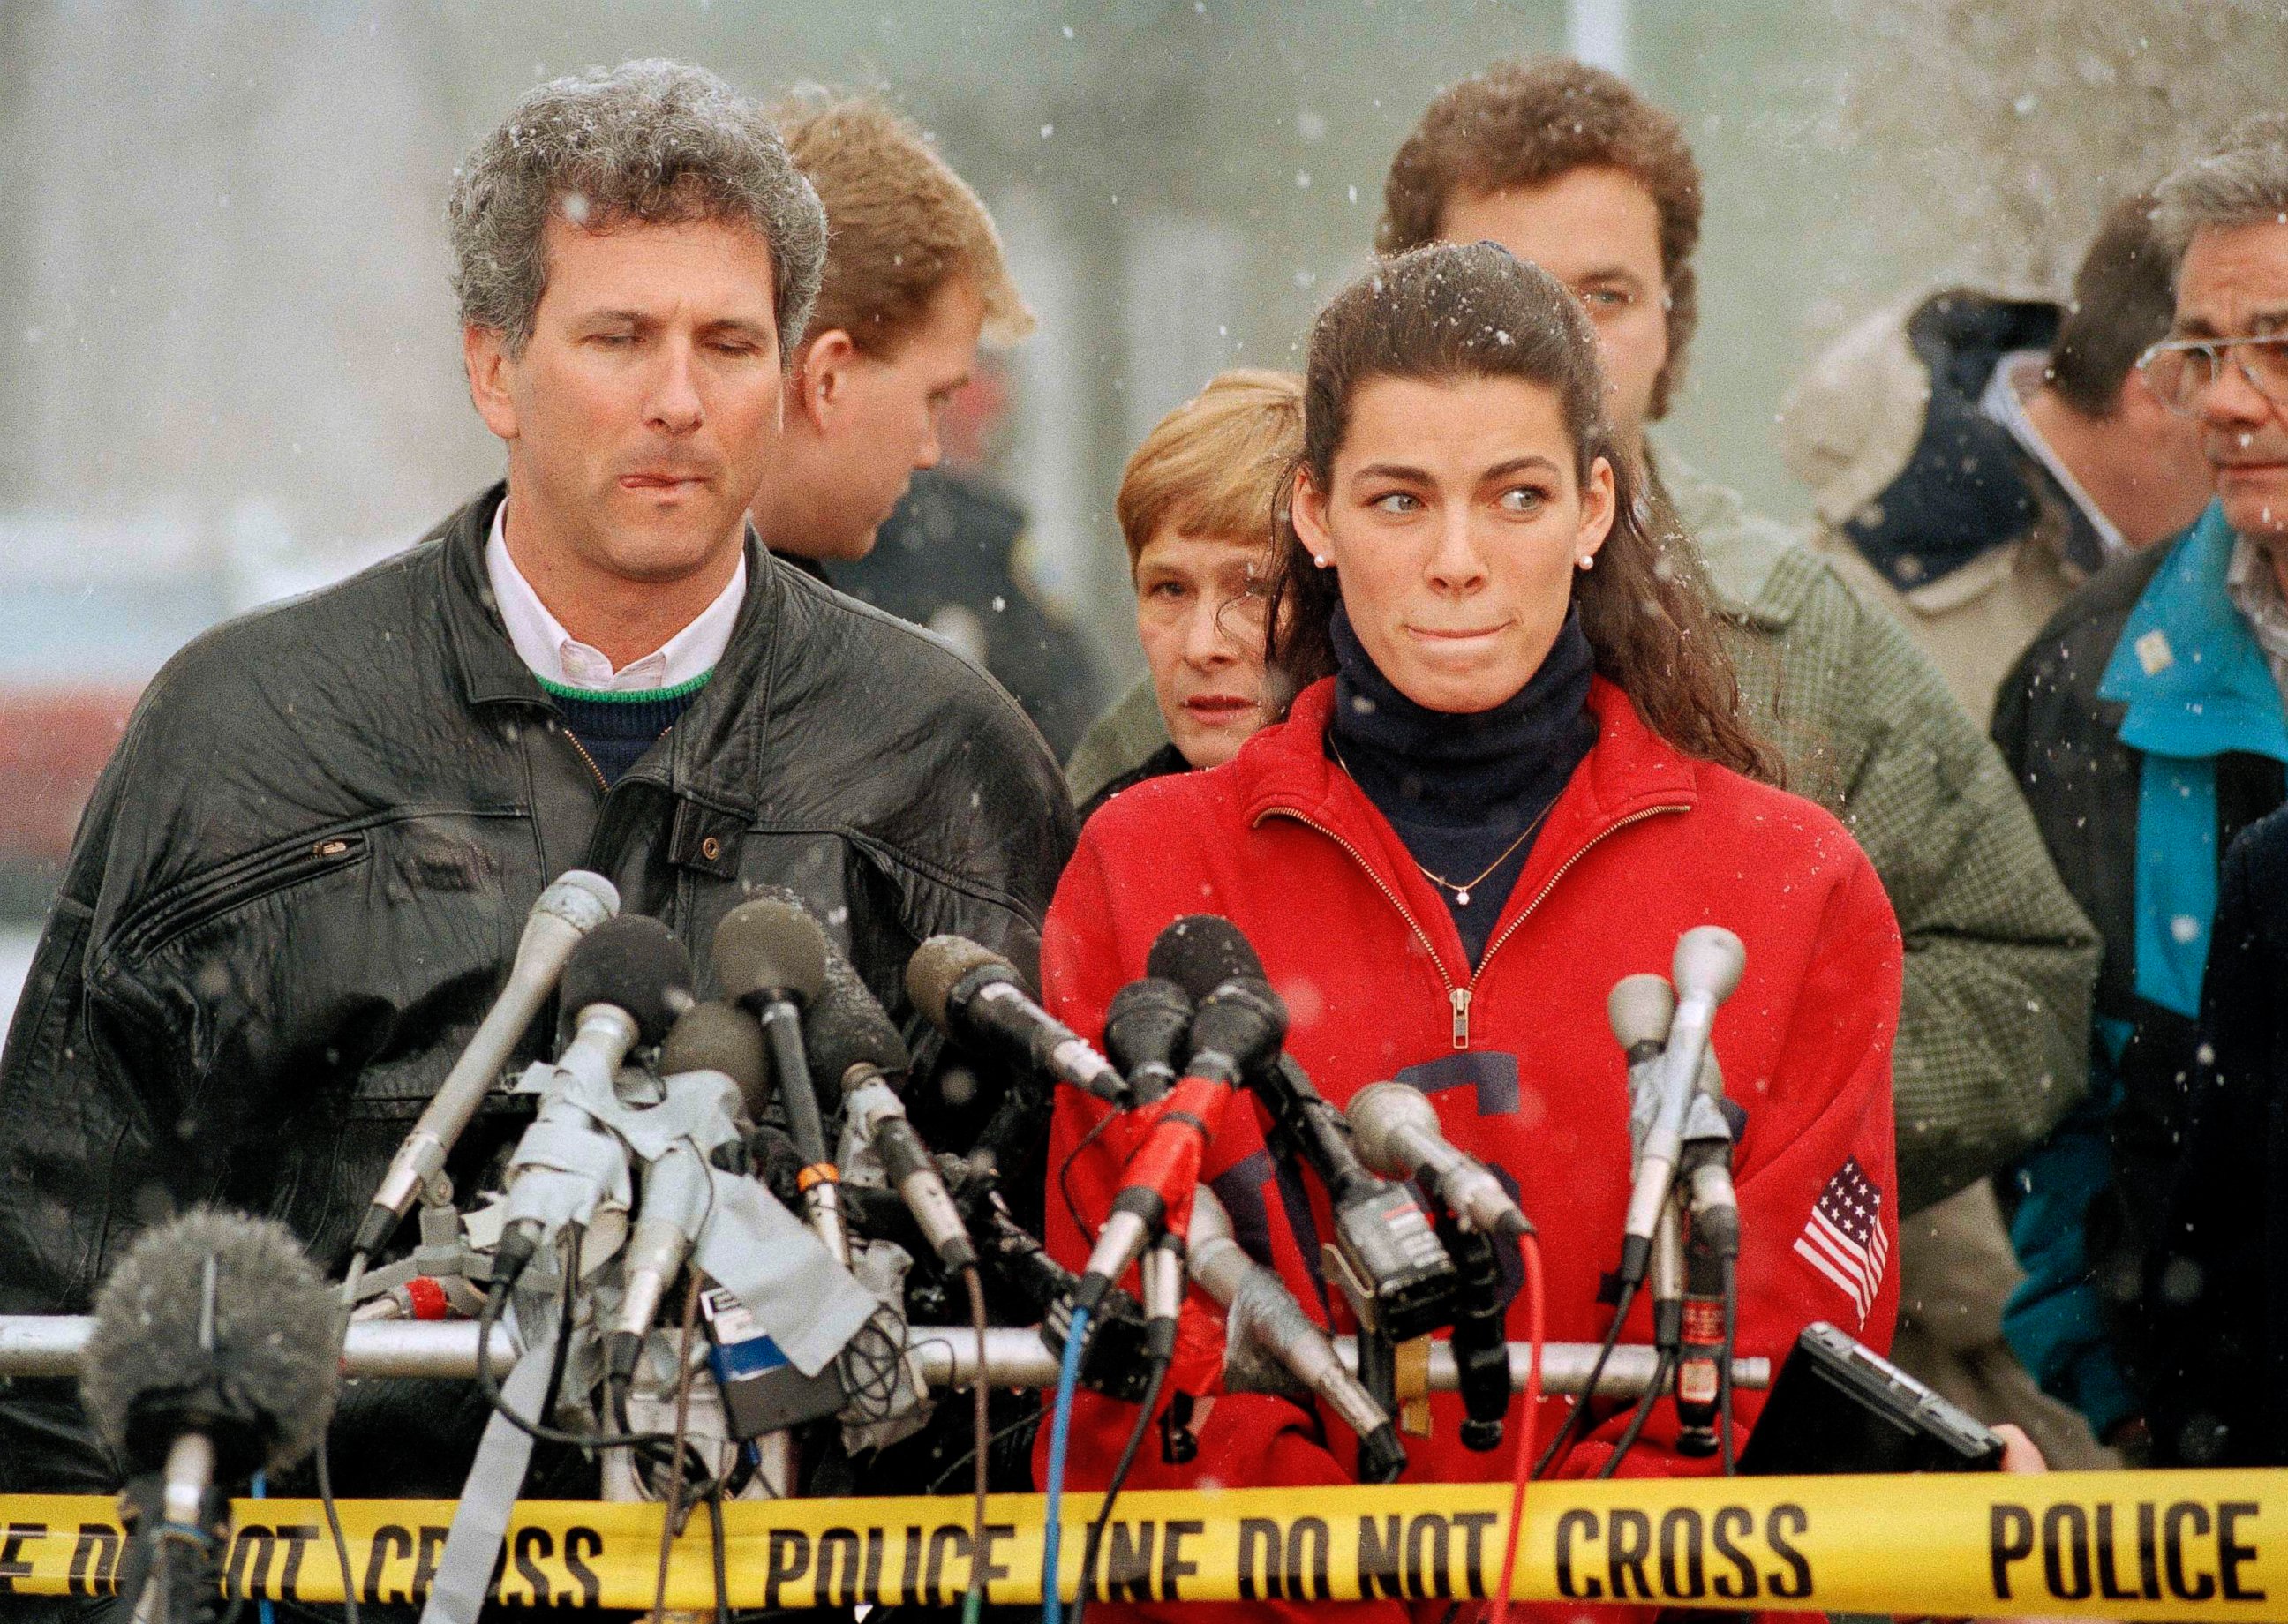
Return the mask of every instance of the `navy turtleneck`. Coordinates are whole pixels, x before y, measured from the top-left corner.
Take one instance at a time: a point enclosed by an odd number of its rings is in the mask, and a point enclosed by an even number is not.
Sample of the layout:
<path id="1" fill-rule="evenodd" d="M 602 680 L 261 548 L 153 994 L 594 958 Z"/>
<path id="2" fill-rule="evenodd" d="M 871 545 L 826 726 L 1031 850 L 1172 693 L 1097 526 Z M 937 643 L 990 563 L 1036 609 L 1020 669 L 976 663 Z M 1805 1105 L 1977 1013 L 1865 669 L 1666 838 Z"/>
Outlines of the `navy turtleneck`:
<path id="1" fill-rule="evenodd" d="M 1465 715 L 1434 712 L 1408 699 L 1374 664 L 1339 606 L 1331 622 L 1337 669 L 1335 702 L 1325 746 L 1395 830 L 1418 865 L 1459 885 L 1473 879 L 1545 814 L 1596 741 L 1598 724 L 1587 707 L 1593 654 L 1573 609 L 1540 668 L 1520 692 L 1488 711 Z M 1459 901 L 1453 889 L 1436 886 L 1475 966 L 1537 837 L 1537 828 Z"/>

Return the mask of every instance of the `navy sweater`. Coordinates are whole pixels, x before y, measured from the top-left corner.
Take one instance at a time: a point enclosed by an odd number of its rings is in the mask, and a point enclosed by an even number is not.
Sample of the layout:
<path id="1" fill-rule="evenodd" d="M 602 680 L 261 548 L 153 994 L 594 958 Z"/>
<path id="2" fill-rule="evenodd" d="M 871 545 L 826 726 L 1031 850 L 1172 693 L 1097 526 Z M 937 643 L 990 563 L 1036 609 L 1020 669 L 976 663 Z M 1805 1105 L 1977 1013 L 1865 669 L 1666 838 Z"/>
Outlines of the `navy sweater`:
<path id="1" fill-rule="evenodd" d="M 1338 685 L 1326 747 L 1392 826 L 1418 865 L 1460 886 L 1473 880 L 1547 810 L 1595 742 L 1598 725 L 1586 707 L 1593 658 L 1577 611 L 1570 611 L 1542 666 L 1519 693 L 1489 710 L 1466 716 L 1432 711 L 1407 698 L 1377 669 L 1339 606 L 1332 622 Z M 1482 957 L 1492 931 L 1536 842 L 1528 836 L 1469 891 L 1466 906 L 1450 889 L 1437 887 L 1474 966 Z"/>

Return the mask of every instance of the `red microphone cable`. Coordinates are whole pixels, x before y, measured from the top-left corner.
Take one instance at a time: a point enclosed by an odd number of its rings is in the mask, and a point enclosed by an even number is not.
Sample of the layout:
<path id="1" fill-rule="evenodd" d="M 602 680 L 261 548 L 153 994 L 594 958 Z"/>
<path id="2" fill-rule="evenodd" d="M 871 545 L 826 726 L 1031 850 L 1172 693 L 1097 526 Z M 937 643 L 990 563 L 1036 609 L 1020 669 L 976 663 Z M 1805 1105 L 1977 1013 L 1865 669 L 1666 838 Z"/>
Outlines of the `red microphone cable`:
<path id="1" fill-rule="evenodd" d="M 1529 1229 L 1521 1240 L 1529 1319 L 1529 1354 L 1522 1417 L 1517 1431 L 1511 1505 L 1498 1584 L 1489 1624 L 1506 1624 L 1519 1546 L 1521 1539 L 1527 1488 L 1533 1474 L 1538 1406 L 1542 1397 L 1544 1346 L 1545 1339 L 1544 1283 L 1537 1237 Z"/>

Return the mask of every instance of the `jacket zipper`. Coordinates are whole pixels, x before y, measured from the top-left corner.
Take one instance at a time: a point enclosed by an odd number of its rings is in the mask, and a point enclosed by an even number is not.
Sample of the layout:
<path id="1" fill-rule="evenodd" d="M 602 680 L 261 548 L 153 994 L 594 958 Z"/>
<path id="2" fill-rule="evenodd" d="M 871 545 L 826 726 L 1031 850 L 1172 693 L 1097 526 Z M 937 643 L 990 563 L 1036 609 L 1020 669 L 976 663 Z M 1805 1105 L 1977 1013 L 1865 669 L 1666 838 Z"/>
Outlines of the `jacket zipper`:
<path id="1" fill-rule="evenodd" d="M 367 836 L 361 830 L 306 841 L 268 858 L 206 879 L 146 916 L 128 923 L 119 934 L 115 953 L 120 959 L 133 960 L 149 955 L 189 930 L 271 892 L 356 860 L 366 850 Z"/>
<path id="2" fill-rule="evenodd" d="M 610 784 L 592 755 L 575 733 L 568 728 L 561 728 L 563 735 L 570 743 L 595 779 L 600 789 L 608 795 Z"/>
<path id="3" fill-rule="evenodd" d="M 1467 1050 L 1471 1038 L 1470 1014 L 1476 986 L 1497 951 L 1528 919 L 1564 876 L 1590 850 L 1614 833 L 1654 816 L 1689 810 L 1681 803 L 1648 807 L 1604 827 L 1566 858 L 1507 927 L 1490 941 L 1466 986 L 1456 986 L 1429 938 L 1409 908 L 1352 843 L 1330 828 L 1291 809 L 1274 808 L 1263 815 L 1288 817 L 1328 836 L 1344 849 L 1399 913 L 1423 947 L 1446 990 L 1451 1015 L 1452 1049 Z"/>

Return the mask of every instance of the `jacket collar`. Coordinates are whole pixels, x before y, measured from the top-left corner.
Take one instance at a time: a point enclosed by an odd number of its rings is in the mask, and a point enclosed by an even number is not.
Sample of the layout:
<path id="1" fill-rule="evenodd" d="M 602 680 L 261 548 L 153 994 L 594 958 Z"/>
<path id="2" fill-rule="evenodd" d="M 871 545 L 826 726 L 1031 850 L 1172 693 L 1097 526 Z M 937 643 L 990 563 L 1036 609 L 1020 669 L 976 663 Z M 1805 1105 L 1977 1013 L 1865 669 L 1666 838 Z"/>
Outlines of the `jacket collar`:
<path id="1" fill-rule="evenodd" d="M 751 525 L 746 536 L 747 589 L 727 647 L 713 677 L 676 725 L 663 776 L 654 763 L 627 775 L 736 810 L 751 811 L 757 803 L 763 738 L 768 711 L 770 656 L 784 592 L 783 567 L 765 551 Z M 468 701 L 473 707 L 510 704 L 545 709 L 552 703 L 514 648 L 493 598 L 483 553 L 494 514 L 505 497 L 505 481 L 496 484 L 446 522 L 441 536 L 445 584 L 442 609 L 450 646 Z"/>
<path id="2" fill-rule="evenodd" d="M 1323 741 L 1333 704 L 1334 681 L 1327 677 L 1299 694 L 1283 723 L 1259 731 L 1226 770 L 1236 775 L 1239 803 L 1249 828 L 1282 815 L 1320 827 L 1352 849 L 1393 896 L 1402 899 L 1418 928 L 1432 934 L 1468 980 L 1467 962 L 1450 916 L 1389 825 L 1355 783 L 1328 758 Z M 1555 801 L 1495 930 L 1497 942 L 1517 912 L 1533 903 L 1575 856 L 1617 827 L 1648 812 L 1688 810 L 1698 803 L 1696 764 L 1646 725 L 1625 692 L 1601 676 L 1593 678 L 1587 705 L 1600 725 L 1597 742 Z"/>
<path id="3" fill-rule="evenodd" d="M 1699 558 L 1720 610 L 1734 620 L 1779 629 L 1791 622 L 1801 594 L 1784 590 L 1784 565 L 1803 551 L 1799 533 L 1784 524 L 1749 511 L 1739 494 L 1713 481 L 1684 460 L 1648 442 L 1645 456 L 1646 476 L 1656 516 L 1663 507 Z"/>
<path id="4" fill-rule="evenodd" d="M 2282 695 L 2251 628 L 2230 600 L 2225 581 L 2236 539 L 2219 503 L 2212 503 L 2190 532 L 2178 542 L 2133 608 L 2100 682 L 2097 696 L 2127 707 L 2118 731 L 2123 743 L 2147 754 L 2193 760 L 2233 752 L 2256 753 L 2288 763 L 2288 721 L 2284 721 Z"/>

